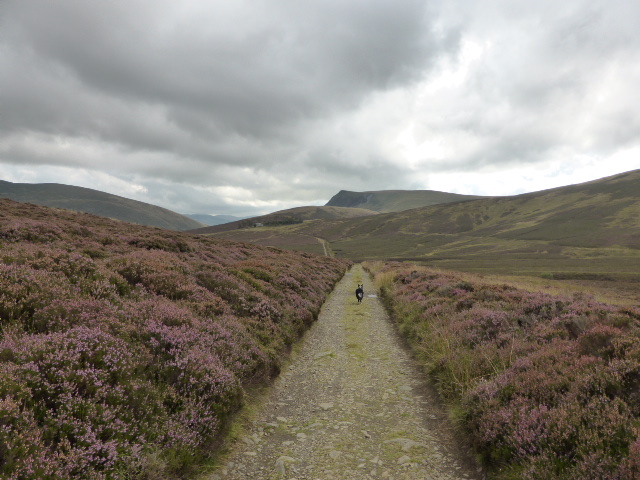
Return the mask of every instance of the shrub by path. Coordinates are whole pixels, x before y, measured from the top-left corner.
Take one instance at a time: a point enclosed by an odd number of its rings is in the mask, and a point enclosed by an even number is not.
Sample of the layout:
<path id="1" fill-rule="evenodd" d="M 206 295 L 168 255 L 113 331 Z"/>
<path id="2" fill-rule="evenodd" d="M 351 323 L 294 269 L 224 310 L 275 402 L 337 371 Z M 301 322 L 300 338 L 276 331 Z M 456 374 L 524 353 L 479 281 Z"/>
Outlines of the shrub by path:
<path id="1" fill-rule="evenodd" d="M 409 355 L 403 348 L 378 298 L 366 297 L 361 305 L 357 305 L 354 293 L 357 283 L 365 283 L 365 293 L 374 292 L 369 277 L 358 264 L 343 278 L 323 307 L 318 321 L 306 335 L 300 347 L 269 393 L 256 408 L 251 420 L 218 469 L 206 476 L 206 480 L 229 479 L 345 480 L 358 479 L 462 479 L 481 478 L 469 454 L 456 441 L 445 414 L 438 406 L 434 395 L 424 384 Z"/>

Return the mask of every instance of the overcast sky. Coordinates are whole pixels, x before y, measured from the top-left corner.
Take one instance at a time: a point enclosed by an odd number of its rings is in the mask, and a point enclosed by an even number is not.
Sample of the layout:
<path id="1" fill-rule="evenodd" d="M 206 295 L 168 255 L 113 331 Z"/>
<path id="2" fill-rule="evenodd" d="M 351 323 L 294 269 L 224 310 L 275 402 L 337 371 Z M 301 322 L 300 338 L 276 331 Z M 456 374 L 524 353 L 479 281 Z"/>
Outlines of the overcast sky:
<path id="1" fill-rule="evenodd" d="M 325 204 L 339 190 L 425 189 L 484 195 L 509 195 L 577 183 L 640 168 L 640 2 L 631 0 L 205 0 L 0 0 L 0 180 L 31 183 L 54 182 L 88 187 L 152 203 L 183 213 L 254 215 L 296 206 Z"/>

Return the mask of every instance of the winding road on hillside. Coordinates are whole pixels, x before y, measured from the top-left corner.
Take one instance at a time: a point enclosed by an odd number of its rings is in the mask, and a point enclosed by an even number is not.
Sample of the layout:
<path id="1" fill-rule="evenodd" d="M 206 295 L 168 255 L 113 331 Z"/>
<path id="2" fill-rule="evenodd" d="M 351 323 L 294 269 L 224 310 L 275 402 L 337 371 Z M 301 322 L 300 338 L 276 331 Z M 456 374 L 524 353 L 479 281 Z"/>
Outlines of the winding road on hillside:
<path id="1" fill-rule="evenodd" d="M 324 255 L 328 257 L 333 257 L 334 255 L 331 249 L 330 245 L 328 241 L 322 238 L 318 237 L 315 237 L 322 246 L 323 247 Z"/>
<path id="2" fill-rule="evenodd" d="M 298 345 L 276 382 L 261 399 L 249 405 L 250 418 L 218 469 L 202 478 L 209 480 L 357 480 L 372 479 L 443 480 L 483 478 L 470 453 L 455 436 L 445 413 L 404 347 L 379 300 L 371 294 L 374 290 L 369 275 L 357 264 L 341 280 L 323 307 L 318 320 Z M 357 283 L 365 283 L 365 300 L 358 305 L 354 293 Z"/>

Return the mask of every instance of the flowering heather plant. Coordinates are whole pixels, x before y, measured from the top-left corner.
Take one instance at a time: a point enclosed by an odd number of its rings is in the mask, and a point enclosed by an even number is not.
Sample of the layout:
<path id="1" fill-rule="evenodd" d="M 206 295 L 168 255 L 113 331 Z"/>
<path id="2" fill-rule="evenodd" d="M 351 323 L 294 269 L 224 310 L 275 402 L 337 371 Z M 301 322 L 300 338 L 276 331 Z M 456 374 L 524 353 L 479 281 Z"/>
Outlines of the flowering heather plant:
<path id="1" fill-rule="evenodd" d="M 374 273 L 380 278 L 385 298 L 402 330 L 410 340 L 443 395 L 454 405 L 464 427 L 495 478 L 622 479 L 640 479 L 640 312 L 638 308 L 625 308 L 599 303 L 583 294 L 566 297 L 523 291 L 509 286 L 467 281 L 460 275 L 395 264 L 376 264 Z"/>
<path id="2" fill-rule="evenodd" d="M 0 479 L 59 479 L 176 478 L 206 457 L 230 414 L 241 406 L 244 386 L 270 377 L 279 370 L 279 362 L 289 345 L 313 322 L 327 294 L 346 269 L 348 262 L 131 225 L 93 216 L 0 200 Z"/>

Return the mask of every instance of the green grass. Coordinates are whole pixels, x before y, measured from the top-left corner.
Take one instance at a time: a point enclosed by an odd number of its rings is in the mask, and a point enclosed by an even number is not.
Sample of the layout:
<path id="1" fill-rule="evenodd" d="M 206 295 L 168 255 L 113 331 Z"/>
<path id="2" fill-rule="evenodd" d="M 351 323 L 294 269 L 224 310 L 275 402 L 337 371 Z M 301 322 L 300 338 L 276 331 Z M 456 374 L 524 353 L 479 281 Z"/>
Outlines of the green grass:
<path id="1" fill-rule="evenodd" d="M 346 220 L 316 221 L 262 232 L 236 231 L 230 238 L 320 254 L 324 253 L 315 237 L 326 239 L 336 257 L 358 261 L 369 260 L 410 261 L 439 268 L 488 274 L 518 275 L 570 280 L 634 282 L 640 269 L 640 179 L 640 170 L 588 183 L 512 197 L 495 197 L 433 206 Z"/>

